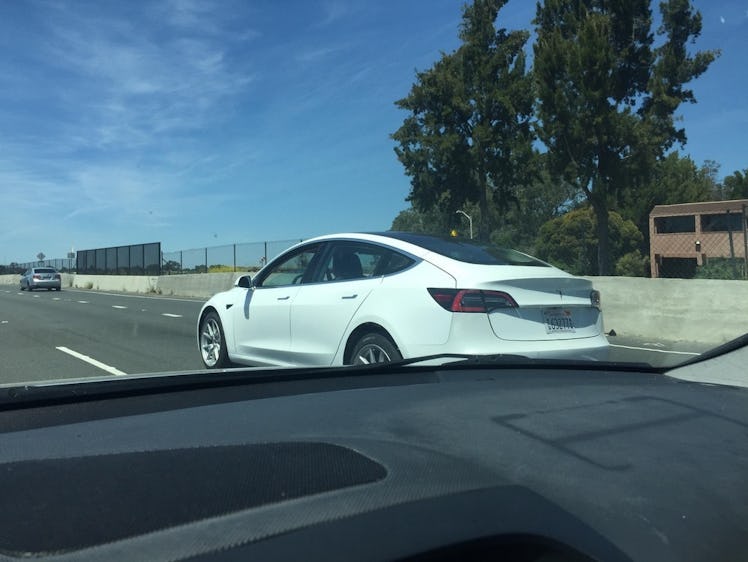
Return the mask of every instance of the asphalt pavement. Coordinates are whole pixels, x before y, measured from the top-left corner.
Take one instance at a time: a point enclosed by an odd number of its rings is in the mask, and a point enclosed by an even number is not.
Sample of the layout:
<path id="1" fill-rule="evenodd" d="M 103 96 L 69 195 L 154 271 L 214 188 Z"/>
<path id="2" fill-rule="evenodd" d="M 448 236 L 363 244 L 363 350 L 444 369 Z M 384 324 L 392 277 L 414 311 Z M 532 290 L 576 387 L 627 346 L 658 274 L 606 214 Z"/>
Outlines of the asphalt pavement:
<path id="1" fill-rule="evenodd" d="M 17 287 L 0 286 L 0 384 L 81 377 L 201 369 L 202 365 L 198 352 L 195 335 L 196 318 L 204 301 L 200 300 L 114 294 L 80 290 L 20 292 Z"/>
<path id="2" fill-rule="evenodd" d="M 20 292 L 17 287 L 0 285 L 0 384 L 99 376 L 203 369 L 195 338 L 197 316 L 204 301 L 200 299 L 186 299 L 148 295 L 119 294 L 80 290 Z M 687 342 L 666 342 L 611 336 L 611 359 L 615 361 L 643 362 L 658 366 L 673 365 L 695 356 L 705 350 L 705 346 Z"/>

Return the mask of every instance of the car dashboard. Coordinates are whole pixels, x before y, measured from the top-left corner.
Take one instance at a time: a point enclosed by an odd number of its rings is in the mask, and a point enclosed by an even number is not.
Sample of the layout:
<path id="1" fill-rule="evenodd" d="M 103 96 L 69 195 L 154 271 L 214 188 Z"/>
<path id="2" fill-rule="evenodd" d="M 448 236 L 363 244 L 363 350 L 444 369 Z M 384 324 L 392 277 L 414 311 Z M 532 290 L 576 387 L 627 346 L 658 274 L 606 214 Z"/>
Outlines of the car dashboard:
<path id="1" fill-rule="evenodd" d="M 243 560 L 247 559 L 366 560 L 463 560 L 493 558 L 508 560 L 738 560 L 748 551 L 748 393 L 745 389 L 683 381 L 640 367 L 453 366 L 332 369 L 238 370 L 6 389 L 0 419 L 0 484 L 4 508 L 0 517 L 0 560 L 27 558 L 58 560 Z"/>

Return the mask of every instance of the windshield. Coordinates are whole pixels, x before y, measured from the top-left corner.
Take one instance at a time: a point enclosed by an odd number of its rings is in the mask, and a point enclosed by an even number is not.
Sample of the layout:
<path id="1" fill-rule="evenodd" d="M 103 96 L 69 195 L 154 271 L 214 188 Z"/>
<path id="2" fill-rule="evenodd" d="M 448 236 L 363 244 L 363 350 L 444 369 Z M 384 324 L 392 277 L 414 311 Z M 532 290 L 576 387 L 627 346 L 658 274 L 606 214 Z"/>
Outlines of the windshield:
<path id="1" fill-rule="evenodd" d="M 0 24 L 2 51 L 0 82 L 0 178 L 4 195 L 0 211 L 0 384 L 239 367 L 336 367 L 416 359 L 423 356 L 511 356 L 547 361 L 672 366 L 692 359 L 748 332 L 748 103 L 744 53 L 748 52 L 746 7 L 725 1 L 615 3 L 565 0 L 472 0 L 240 2 L 150 0 L 136 3 L 6 2 Z"/>

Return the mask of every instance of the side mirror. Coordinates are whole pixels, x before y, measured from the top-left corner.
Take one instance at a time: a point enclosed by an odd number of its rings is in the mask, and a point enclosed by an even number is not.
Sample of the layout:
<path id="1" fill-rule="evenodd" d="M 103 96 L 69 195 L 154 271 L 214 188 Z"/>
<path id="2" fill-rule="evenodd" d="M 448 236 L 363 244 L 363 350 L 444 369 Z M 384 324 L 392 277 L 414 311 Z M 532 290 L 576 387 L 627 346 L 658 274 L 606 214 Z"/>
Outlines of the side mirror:
<path id="1" fill-rule="evenodd" d="M 246 288 L 251 288 L 252 286 L 252 281 L 251 276 L 247 275 L 244 275 L 237 279 L 236 284 L 237 287 Z"/>

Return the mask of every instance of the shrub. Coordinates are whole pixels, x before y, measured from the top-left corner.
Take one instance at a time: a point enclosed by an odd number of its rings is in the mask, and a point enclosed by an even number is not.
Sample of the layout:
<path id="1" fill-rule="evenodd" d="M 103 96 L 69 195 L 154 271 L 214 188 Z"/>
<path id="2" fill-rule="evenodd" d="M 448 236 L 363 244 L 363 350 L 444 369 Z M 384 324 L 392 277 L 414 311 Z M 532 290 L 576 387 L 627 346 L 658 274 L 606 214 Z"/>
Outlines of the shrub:
<path id="1" fill-rule="evenodd" d="M 648 256 L 643 256 L 638 249 L 624 255 L 619 259 L 615 266 L 615 275 L 619 276 L 638 277 L 650 277 L 650 260 Z"/>
<path id="2" fill-rule="evenodd" d="M 739 280 L 744 279 L 744 264 L 743 260 L 733 260 L 729 258 L 710 258 L 705 264 L 697 268 L 694 278 L 707 279 Z"/>

